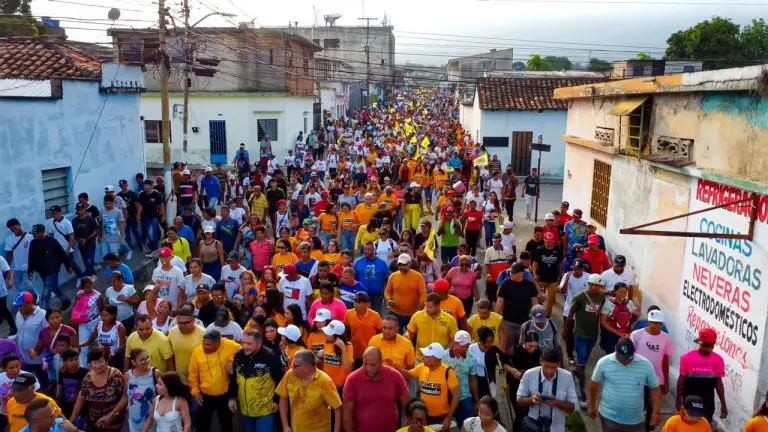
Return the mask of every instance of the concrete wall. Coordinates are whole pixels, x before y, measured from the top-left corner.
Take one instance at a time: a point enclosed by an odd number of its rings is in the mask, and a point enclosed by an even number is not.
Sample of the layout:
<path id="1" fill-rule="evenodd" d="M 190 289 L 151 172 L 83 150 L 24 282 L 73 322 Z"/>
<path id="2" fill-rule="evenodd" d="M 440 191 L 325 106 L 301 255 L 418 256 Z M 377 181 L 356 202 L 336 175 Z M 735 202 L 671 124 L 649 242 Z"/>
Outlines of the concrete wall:
<path id="1" fill-rule="evenodd" d="M 59 100 L 20 100 L 0 99 L 0 158 L 3 168 L 0 172 L 0 187 L 4 192 L 4 203 L 0 208 L 0 222 L 16 216 L 28 230 L 33 224 L 43 222 L 45 213 L 41 170 L 69 167 L 70 213 L 74 214 L 74 207 L 78 193 L 87 192 L 93 203 L 100 206 L 105 184 L 117 185 L 119 179 L 132 180 L 137 172 L 144 172 L 143 141 L 139 114 L 140 98 L 137 93 L 115 94 L 99 93 L 99 81 L 84 81 L 64 80 L 63 85 L 63 98 Z"/>
<path id="2" fill-rule="evenodd" d="M 718 351 L 726 361 L 725 385 L 730 415 L 720 426 L 727 430 L 739 430 L 763 400 L 768 384 L 768 361 L 764 348 L 768 295 L 760 287 L 761 272 L 768 267 L 768 234 L 766 226 L 768 202 L 765 171 L 768 124 L 765 100 L 743 93 L 655 94 L 651 131 L 652 137 L 666 136 L 694 139 L 694 165 L 681 169 L 596 150 L 579 144 L 567 144 L 563 198 L 584 211 L 585 217 L 594 220 L 590 210 L 594 161 L 599 160 L 612 164 L 607 224 L 598 231 L 604 235 L 610 254 L 624 254 L 639 288 L 643 311 L 651 304 L 658 304 L 667 314 L 667 326 L 675 344 L 671 375 L 672 382 L 677 379 L 679 356 L 696 346 L 693 341 L 699 328 L 712 327 L 718 331 Z M 718 205 L 725 199 L 754 193 L 761 195 L 755 234 L 751 241 L 717 240 L 618 234 L 621 229 Z M 748 218 L 743 211 L 727 207 L 647 228 L 673 231 L 746 233 Z M 607 114 L 616 99 L 574 99 L 568 113 L 567 134 L 592 141 L 595 126 L 617 125 L 618 118 Z"/>
<path id="3" fill-rule="evenodd" d="M 227 160 L 231 161 L 240 144 L 245 143 L 253 163 L 258 159 L 257 119 L 278 119 L 278 139 L 273 141 L 273 150 L 281 164 L 289 151 L 293 146 L 298 132 L 304 130 L 304 119 L 306 114 L 308 131 L 312 127 L 313 97 L 270 96 L 255 94 L 222 93 L 214 95 L 194 95 L 190 98 L 189 121 L 189 137 L 188 152 L 185 156 L 182 151 L 183 133 L 182 117 L 176 116 L 171 120 L 172 138 L 172 161 L 183 161 L 193 164 L 210 164 L 210 143 L 209 120 L 226 120 Z M 141 97 L 141 113 L 145 120 L 160 120 L 160 99 L 158 93 L 147 93 Z M 146 162 L 162 162 L 162 144 L 146 143 Z M 170 100 L 171 107 L 183 104 L 183 98 L 175 93 Z M 198 133 L 192 133 L 192 127 L 199 127 Z"/>
<path id="4" fill-rule="evenodd" d="M 320 82 L 320 99 L 323 110 L 327 110 L 331 115 L 331 119 L 339 119 L 340 117 L 345 115 L 349 107 L 349 85 L 341 82 Z"/>
<path id="5" fill-rule="evenodd" d="M 479 130 L 479 136 L 474 137 L 480 142 L 486 137 L 509 137 L 509 147 L 505 148 L 495 147 L 488 147 L 489 153 L 498 155 L 504 167 L 511 161 L 512 143 L 512 132 L 519 131 L 532 131 L 534 142 L 538 135 L 542 135 L 544 144 L 551 144 L 551 152 L 542 154 L 541 176 L 554 179 L 562 179 L 564 170 L 565 147 L 560 137 L 565 129 L 566 111 L 545 111 L 541 112 L 529 111 L 480 111 L 476 107 L 476 111 L 481 112 L 480 124 L 474 128 Z M 531 167 L 535 167 L 538 159 L 538 152 L 532 152 Z M 477 131 L 472 130 L 473 136 Z M 516 173 L 521 176 L 525 173 Z"/>

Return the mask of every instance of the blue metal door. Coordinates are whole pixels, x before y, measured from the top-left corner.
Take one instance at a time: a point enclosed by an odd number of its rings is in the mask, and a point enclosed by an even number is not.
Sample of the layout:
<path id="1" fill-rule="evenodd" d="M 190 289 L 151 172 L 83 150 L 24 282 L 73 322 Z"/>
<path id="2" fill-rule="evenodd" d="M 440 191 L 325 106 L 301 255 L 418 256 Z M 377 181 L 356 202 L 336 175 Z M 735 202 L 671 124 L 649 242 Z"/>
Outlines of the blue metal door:
<path id="1" fill-rule="evenodd" d="M 225 120 L 211 120 L 209 123 L 210 147 L 211 159 L 212 164 L 220 163 L 225 164 L 227 163 L 227 150 L 226 129 Z"/>

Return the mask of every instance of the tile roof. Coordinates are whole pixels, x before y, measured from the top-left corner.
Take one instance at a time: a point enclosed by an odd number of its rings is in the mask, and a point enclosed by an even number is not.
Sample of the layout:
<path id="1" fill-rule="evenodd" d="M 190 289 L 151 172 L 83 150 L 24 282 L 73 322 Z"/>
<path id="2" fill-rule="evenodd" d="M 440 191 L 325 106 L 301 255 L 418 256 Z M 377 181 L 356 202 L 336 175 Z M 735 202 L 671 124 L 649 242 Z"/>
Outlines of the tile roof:
<path id="1" fill-rule="evenodd" d="M 556 88 L 590 84 L 605 81 L 605 78 L 555 77 L 519 77 L 512 78 L 487 77 L 478 79 L 477 93 L 479 97 L 479 105 L 481 110 L 568 110 L 566 101 L 553 99 L 553 92 Z"/>
<path id="2" fill-rule="evenodd" d="M 0 78 L 48 79 L 52 78 L 97 79 L 101 78 L 101 63 L 99 59 L 76 48 L 69 44 L 48 39 L 36 38 L 2 38 L 0 42 Z"/>

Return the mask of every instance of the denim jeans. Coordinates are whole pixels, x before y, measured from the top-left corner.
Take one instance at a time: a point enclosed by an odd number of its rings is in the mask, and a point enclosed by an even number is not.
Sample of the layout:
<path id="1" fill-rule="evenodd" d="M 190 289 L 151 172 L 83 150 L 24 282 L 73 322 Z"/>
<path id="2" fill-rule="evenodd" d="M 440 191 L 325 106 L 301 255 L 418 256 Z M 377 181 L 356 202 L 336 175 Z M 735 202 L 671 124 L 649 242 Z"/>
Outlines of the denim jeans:
<path id="1" fill-rule="evenodd" d="M 96 319 L 84 324 L 80 324 L 78 327 L 78 340 L 80 344 L 87 342 L 95 331 L 100 319 Z M 90 346 L 86 346 L 80 349 L 80 363 L 82 367 L 88 367 L 87 356 L 90 350 Z"/>
<path id="2" fill-rule="evenodd" d="M 350 230 L 342 230 L 340 234 L 340 246 L 341 250 L 348 250 L 354 253 L 354 245 L 356 233 Z"/>
<path id="3" fill-rule="evenodd" d="M 157 218 L 145 218 L 141 221 L 142 229 L 142 244 L 148 244 L 149 250 L 154 250 L 158 248 L 160 228 L 160 224 Z"/>
<path id="4" fill-rule="evenodd" d="M 449 264 L 452 259 L 457 255 L 457 246 L 450 247 L 446 246 L 441 246 L 441 264 Z"/>
<path id="5" fill-rule="evenodd" d="M 71 265 L 75 274 L 78 279 L 84 276 L 85 275 L 81 269 L 80 268 L 75 259 L 74 251 L 73 251 L 68 254 L 68 255 Z"/>
<path id="6" fill-rule="evenodd" d="M 49 273 L 45 274 L 39 273 L 43 286 L 42 293 L 40 297 L 40 306 L 44 309 L 48 309 L 50 305 L 50 299 L 53 294 L 59 297 L 63 304 L 62 309 L 65 309 L 65 305 L 71 304 L 71 300 L 62 293 L 59 288 L 59 276 L 58 271 L 54 273 Z"/>
<path id="7" fill-rule="evenodd" d="M 139 240 L 143 238 L 139 236 L 138 224 L 138 220 L 136 215 L 128 216 L 126 222 L 125 235 L 126 243 L 131 247 L 141 246 Z"/>
<path id="8" fill-rule="evenodd" d="M 82 274 L 85 276 L 91 276 L 96 273 L 94 268 L 95 262 L 96 246 L 95 244 L 92 246 L 79 246 L 79 251 L 80 255 L 85 267 L 85 270 Z"/>
<path id="9" fill-rule="evenodd" d="M 320 238 L 322 242 L 324 247 L 327 248 L 330 240 L 335 237 L 334 233 L 333 233 L 329 231 L 319 231 L 319 238 Z"/>
<path id="10" fill-rule="evenodd" d="M 208 200 L 208 207 L 213 208 L 215 209 L 217 206 L 219 202 L 219 198 L 217 197 L 209 197 Z"/>
<path id="11" fill-rule="evenodd" d="M 373 310 L 374 310 L 380 314 L 382 313 L 383 303 L 384 298 L 382 294 L 374 295 L 369 294 L 369 298 L 372 311 Z"/>
<path id="12" fill-rule="evenodd" d="M 15 270 L 14 281 L 14 287 L 17 293 L 25 291 L 33 290 L 39 297 L 39 290 L 35 289 L 34 283 L 34 279 L 30 280 L 27 275 L 27 270 Z"/>
<path id="13" fill-rule="evenodd" d="M 243 426 L 245 432 L 273 432 L 275 429 L 275 414 L 271 414 L 266 416 L 256 417 L 242 416 Z"/>
<path id="14" fill-rule="evenodd" d="M 495 222 L 491 221 L 486 221 L 484 222 L 485 234 L 485 238 L 486 248 L 490 248 L 492 244 L 492 238 L 496 231 L 496 226 Z"/>
<path id="15" fill-rule="evenodd" d="M 458 425 L 463 425 L 464 421 L 474 415 L 474 406 L 473 402 L 472 397 L 468 397 L 460 400 L 455 412 L 455 419 Z"/>

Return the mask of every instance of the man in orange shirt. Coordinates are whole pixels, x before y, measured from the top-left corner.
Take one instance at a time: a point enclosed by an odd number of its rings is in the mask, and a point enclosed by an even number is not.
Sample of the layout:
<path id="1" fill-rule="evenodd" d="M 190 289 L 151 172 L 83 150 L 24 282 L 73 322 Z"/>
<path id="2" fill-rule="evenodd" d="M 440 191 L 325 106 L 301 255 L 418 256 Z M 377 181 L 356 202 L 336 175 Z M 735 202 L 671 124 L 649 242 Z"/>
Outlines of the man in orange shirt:
<path id="1" fill-rule="evenodd" d="M 450 287 L 450 282 L 441 278 L 436 280 L 434 284 L 430 284 L 430 288 L 440 296 L 440 309 L 452 316 L 457 322 L 460 329 L 469 331 L 470 329 L 466 317 L 466 313 L 463 304 L 459 298 L 449 293 Z"/>
<path id="2" fill-rule="evenodd" d="M 399 270 L 391 275 L 386 286 L 384 294 L 390 313 L 397 318 L 400 328 L 405 328 L 408 324 L 413 314 L 424 307 L 426 296 L 426 288 L 424 279 L 421 273 L 411 270 L 411 257 L 407 254 L 401 254 L 397 260 Z"/>
<path id="3" fill-rule="evenodd" d="M 373 215 L 379 210 L 374 204 L 374 195 L 371 193 L 366 193 L 364 196 L 364 202 L 358 205 L 355 210 L 359 221 L 362 226 L 368 224 Z"/>
<path id="4" fill-rule="evenodd" d="M 370 300 L 367 292 L 356 292 L 354 299 L 354 309 L 348 310 L 345 317 L 345 321 L 350 331 L 353 348 L 354 358 L 354 368 L 356 369 L 362 366 L 363 362 L 363 354 L 372 337 L 381 332 L 383 324 L 379 313 L 370 308 Z"/>

